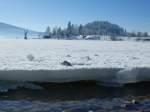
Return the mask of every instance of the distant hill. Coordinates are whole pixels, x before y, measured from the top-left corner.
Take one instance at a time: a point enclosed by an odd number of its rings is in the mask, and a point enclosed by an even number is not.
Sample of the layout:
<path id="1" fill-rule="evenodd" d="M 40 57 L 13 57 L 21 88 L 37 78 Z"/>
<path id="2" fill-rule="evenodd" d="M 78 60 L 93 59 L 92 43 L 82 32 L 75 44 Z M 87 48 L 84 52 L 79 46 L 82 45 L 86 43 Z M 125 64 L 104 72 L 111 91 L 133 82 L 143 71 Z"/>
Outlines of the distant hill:
<path id="1" fill-rule="evenodd" d="M 24 38 L 24 32 L 26 29 L 15 26 L 8 24 L 0 22 L 0 38 Z M 35 31 L 29 30 L 29 32 L 28 37 L 31 38 L 37 37 L 41 34 L 40 33 Z"/>
<path id="2" fill-rule="evenodd" d="M 114 36 L 112 35 L 117 36 L 122 36 L 126 35 L 126 31 L 118 25 L 110 23 L 111 22 L 103 21 L 93 21 L 95 22 L 88 23 L 84 25 L 84 28 L 85 34 L 89 35 L 93 34 L 91 35 L 107 35 Z"/>

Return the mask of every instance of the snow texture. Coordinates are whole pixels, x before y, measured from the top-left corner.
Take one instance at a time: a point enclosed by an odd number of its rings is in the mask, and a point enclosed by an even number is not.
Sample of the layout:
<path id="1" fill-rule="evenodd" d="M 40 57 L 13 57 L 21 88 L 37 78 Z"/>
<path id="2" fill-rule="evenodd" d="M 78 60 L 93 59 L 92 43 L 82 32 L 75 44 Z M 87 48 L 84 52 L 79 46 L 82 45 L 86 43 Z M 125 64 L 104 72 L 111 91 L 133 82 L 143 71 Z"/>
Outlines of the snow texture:
<path id="1" fill-rule="evenodd" d="M 6 80 L 29 81 L 54 82 L 68 82 L 82 80 L 94 80 L 104 82 L 127 83 L 131 83 L 148 80 L 150 79 L 150 74 L 149 76 L 150 70 L 150 43 L 146 42 L 121 41 L 115 41 L 117 42 L 110 41 L 78 40 L 22 40 L 18 39 L 18 40 L 14 39 L 6 40 L 0 40 L 0 80 Z M 65 60 L 73 66 L 65 66 L 62 64 Z"/>

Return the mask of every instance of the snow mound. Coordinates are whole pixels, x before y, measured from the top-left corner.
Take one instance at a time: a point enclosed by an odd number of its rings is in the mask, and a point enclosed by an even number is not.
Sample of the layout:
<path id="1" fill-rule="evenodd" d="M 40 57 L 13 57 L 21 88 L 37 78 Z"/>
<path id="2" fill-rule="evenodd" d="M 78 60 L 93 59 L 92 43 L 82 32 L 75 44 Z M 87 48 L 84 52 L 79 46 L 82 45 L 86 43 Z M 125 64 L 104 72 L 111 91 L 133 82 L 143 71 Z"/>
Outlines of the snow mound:
<path id="1" fill-rule="evenodd" d="M 29 61 L 33 61 L 34 60 L 34 56 L 32 54 L 28 54 L 30 55 L 27 55 L 27 58 Z"/>
<path id="2" fill-rule="evenodd" d="M 132 83 L 137 82 L 139 82 L 137 81 L 141 79 L 138 79 L 139 71 L 139 69 L 135 68 L 129 68 L 121 70 L 116 74 L 116 79 L 118 80 L 115 80 L 119 83 Z"/>
<path id="3" fill-rule="evenodd" d="M 123 84 L 130 83 L 134 83 L 144 81 L 150 81 L 150 68 L 127 68 L 122 70 L 121 70 L 117 73 L 116 78 L 116 82 Z"/>

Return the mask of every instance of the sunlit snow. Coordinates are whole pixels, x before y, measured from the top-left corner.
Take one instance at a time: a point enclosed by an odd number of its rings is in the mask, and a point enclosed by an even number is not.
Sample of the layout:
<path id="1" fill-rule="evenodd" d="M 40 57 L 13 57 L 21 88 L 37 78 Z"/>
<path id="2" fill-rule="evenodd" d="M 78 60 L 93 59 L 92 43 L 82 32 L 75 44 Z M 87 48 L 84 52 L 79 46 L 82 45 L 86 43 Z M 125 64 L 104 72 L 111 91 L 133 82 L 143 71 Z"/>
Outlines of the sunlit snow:
<path id="1" fill-rule="evenodd" d="M 0 69 L 3 70 L 40 70 L 56 70 L 61 69 L 94 68 L 111 68 L 109 67 L 116 68 L 138 67 L 150 67 L 150 43 L 146 42 L 132 42 L 124 41 L 120 42 L 106 41 L 92 41 L 72 40 L 74 41 L 68 40 L 17 40 L 13 39 L 11 40 L 0 40 Z M 69 67 L 61 65 L 62 61 L 67 61 L 71 63 L 72 63 L 73 67 Z"/>
<path id="2" fill-rule="evenodd" d="M 52 82 L 68 82 L 82 80 L 94 80 L 104 82 L 127 83 L 131 83 L 141 81 L 150 80 L 149 72 L 150 74 L 150 43 L 148 42 L 121 41 L 105 41 L 83 40 L 31 40 L 11 39 L 9 40 L 0 40 L 0 79 L 3 80 L 31 81 Z M 67 64 L 70 65 L 72 66 L 67 66 Z"/>

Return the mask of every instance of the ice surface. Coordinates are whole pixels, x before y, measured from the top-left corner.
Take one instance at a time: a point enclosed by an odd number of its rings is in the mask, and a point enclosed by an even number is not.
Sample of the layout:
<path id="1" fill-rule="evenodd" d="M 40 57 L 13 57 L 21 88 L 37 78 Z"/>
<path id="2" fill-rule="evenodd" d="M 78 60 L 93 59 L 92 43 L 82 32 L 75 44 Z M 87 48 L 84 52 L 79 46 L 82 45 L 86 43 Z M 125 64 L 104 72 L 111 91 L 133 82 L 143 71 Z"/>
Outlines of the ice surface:
<path id="1" fill-rule="evenodd" d="M 150 69 L 150 43 L 146 42 L 121 41 L 102 41 L 86 40 L 88 41 L 82 40 L 31 40 L 11 39 L 9 40 L 0 40 L 0 80 L 38 81 L 45 82 L 67 82 L 81 80 L 95 80 L 105 82 L 129 83 L 146 80 L 149 80 L 150 76 L 149 77 Z M 65 66 L 60 63 L 67 61 L 73 65 L 71 66 Z"/>

